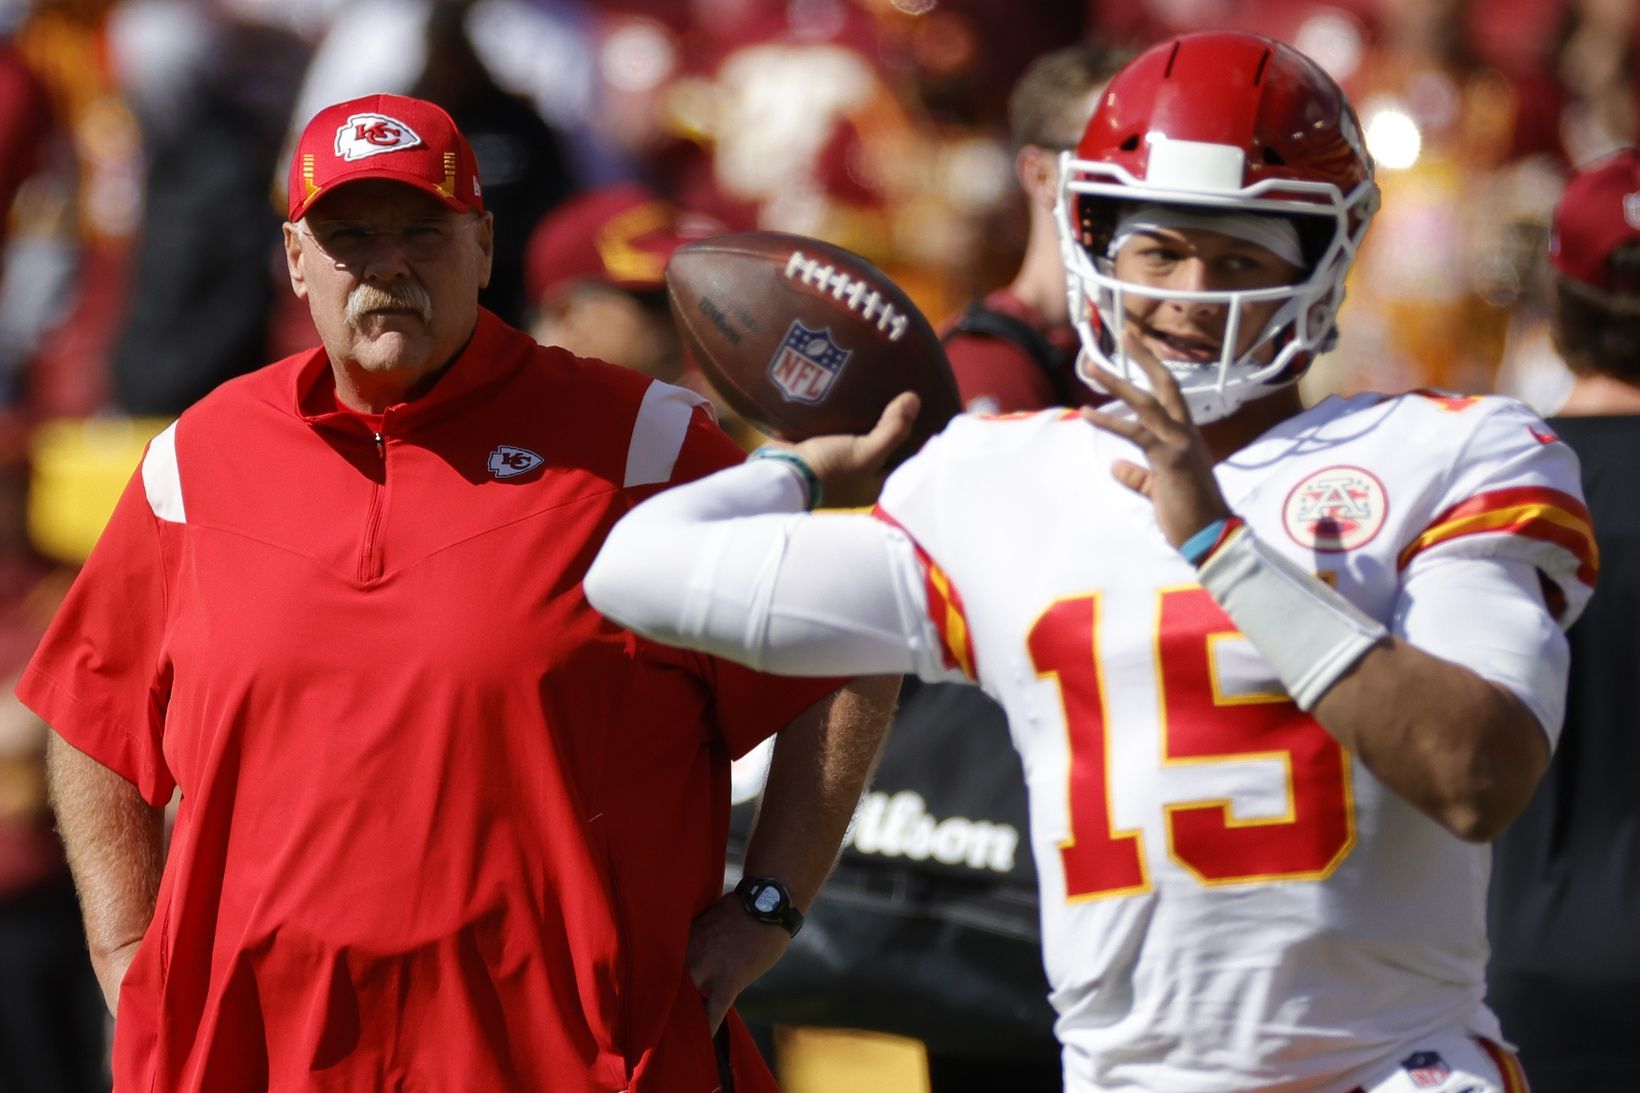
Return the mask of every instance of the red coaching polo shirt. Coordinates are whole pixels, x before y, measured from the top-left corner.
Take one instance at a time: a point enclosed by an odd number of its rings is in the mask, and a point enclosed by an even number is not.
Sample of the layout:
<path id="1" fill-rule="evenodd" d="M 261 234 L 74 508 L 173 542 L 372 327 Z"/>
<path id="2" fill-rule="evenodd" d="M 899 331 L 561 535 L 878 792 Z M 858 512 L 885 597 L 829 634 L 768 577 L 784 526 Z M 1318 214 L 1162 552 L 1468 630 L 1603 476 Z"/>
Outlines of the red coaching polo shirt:
<path id="1" fill-rule="evenodd" d="M 18 688 L 20 697 L 75 746 L 126 777 L 157 807 L 179 786 L 182 802 L 153 922 L 123 984 L 114 1068 L 121 1093 L 240 1090 L 339 1091 L 707 1091 L 718 1085 L 704 1014 L 682 962 L 690 919 L 721 892 L 729 761 L 837 685 L 778 679 L 648 643 L 602 619 L 582 597 L 581 578 L 612 523 L 645 495 L 742 458 L 686 392 L 534 343 L 485 312 L 467 349 L 426 398 L 388 409 L 379 428 L 338 409 L 324 352 L 303 353 L 223 385 L 156 439 Z M 741 1092 L 773 1085 L 737 1025 Z"/>

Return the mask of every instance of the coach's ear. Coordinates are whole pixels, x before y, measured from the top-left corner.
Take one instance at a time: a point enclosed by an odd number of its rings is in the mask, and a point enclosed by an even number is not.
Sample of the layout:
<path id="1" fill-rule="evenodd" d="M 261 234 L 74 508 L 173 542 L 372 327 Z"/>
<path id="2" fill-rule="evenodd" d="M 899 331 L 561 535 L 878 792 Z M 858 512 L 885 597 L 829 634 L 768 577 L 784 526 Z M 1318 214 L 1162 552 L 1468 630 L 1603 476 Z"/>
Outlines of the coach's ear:
<path id="1" fill-rule="evenodd" d="M 287 270 L 293 292 L 298 299 L 307 300 L 307 291 L 301 262 L 303 251 L 303 234 L 297 225 L 287 221 L 283 226 L 283 237 L 284 249 L 287 260 Z"/>

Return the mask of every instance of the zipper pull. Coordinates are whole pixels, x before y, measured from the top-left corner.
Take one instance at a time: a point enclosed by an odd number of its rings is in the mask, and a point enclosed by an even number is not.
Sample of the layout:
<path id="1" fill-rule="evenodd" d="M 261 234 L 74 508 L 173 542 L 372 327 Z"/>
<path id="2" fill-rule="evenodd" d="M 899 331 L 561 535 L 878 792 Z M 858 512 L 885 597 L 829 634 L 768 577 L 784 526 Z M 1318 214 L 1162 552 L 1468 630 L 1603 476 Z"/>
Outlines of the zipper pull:
<path id="1" fill-rule="evenodd" d="M 373 435 L 375 447 L 379 458 L 385 458 L 384 436 L 379 432 L 375 432 Z"/>

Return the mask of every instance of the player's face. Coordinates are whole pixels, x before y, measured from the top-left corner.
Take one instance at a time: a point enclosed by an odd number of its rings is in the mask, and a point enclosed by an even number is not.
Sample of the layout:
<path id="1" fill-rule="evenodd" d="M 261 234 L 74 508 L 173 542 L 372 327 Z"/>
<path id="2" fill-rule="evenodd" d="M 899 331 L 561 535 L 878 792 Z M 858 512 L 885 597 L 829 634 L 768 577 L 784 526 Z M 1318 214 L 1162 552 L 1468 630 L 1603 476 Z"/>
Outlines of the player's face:
<path id="1" fill-rule="evenodd" d="M 451 211 L 429 195 L 410 186 L 386 180 L 366 180 L 342 186 L 316 203 L 299 225 L 285 225 L 286 250 L 294 291 L 308 302 L 315 325 L 333 362 L 369 373 L 390 374 L 409 385 L 453 359 L 471 333 L 476 320 L 478 291 L 488 282 L 493 242 L 491 219 Z"/>
<path id="2" fill-rule="evenodd" d="M 1114 259 L 1114 275 L 1123 282 L 1185 292 L 1249 290 L 1285 286 L 1302 280 L 1303 271 L 1261 245 L 1208 230 L 1189 228 L 1140 231 L 1125 243 Z M 1216 365 L 1221 358 L 1230 309 L 1224 303 L 1123 294 L 1127 328 L 1137 333 L 1159 360 Z M 1234 355 L 1239 357 L 1250 349 L 1267 320 L 1281 305 L 1281 301 L 1255 301 L 1243 303 Z M 1268 341 L 1253 358 L 1266 362 L 1275 350 Z"/>

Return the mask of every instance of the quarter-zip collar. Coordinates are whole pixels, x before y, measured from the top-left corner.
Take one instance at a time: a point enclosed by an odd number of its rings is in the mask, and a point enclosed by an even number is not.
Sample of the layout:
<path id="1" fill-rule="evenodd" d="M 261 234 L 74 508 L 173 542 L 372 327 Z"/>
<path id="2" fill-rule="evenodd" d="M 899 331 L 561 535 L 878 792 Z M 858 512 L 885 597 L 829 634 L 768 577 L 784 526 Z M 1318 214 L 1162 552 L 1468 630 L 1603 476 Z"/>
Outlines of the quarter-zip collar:
<path id="1" fill-rule="evenodd" d="M 524 361 L 534 343 L 525 334 L 510 327 L 489 311 L 480 307 L 474 332 L 456 359 L 427 393 L 416 400 L 389 405 L 383 415 L 384 429 L 399 434 L 458 410 L 469 402 L 471 396 L 510 376 Z M 311 427 L 340 429 L 349 433 L 372 432 L 360 414 L 337 407 L 331 362 L 321 345 L 297 368 L 292 396 L 295 413 Z"/>

